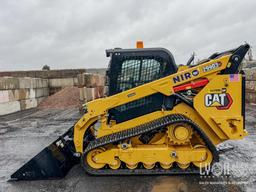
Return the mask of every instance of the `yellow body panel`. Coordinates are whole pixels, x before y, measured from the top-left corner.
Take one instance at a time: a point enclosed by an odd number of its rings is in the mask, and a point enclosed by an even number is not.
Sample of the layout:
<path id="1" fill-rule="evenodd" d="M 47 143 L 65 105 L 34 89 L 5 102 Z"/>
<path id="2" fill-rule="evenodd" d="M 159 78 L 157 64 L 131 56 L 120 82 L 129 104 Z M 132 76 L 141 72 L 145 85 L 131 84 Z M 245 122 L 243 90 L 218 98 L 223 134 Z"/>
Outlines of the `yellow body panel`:
<path id="1" fill-rule="evenodd" d="M 197 111 L 204 119 L 208 123 L 211 128 L 218 136 L 221 140 L 234 139 L 240 139 L 247 135 L 247 133 L 244 129 L 243 124 L 243 118 L 241 114 L 242 108 L 241 104 L 242 102 L 242 75 L 239 74 L 237 80 L 238 81 L 230 82 L 230 75 L 218 75 L 213 79 L 195 96 L 194 101 L 194 106 Z M 223 99 L 228 93 L 231 105 L 226 109 L 218 109 L 220 106 Z M 211 101 L 209 103 L 205 103 L 208 98 L 209 96 Z M 215 100 L 213 103 L 214 97 L 215 95 Z M 213 105 L 208 106 L 206 105 L 212 104 Z"/>

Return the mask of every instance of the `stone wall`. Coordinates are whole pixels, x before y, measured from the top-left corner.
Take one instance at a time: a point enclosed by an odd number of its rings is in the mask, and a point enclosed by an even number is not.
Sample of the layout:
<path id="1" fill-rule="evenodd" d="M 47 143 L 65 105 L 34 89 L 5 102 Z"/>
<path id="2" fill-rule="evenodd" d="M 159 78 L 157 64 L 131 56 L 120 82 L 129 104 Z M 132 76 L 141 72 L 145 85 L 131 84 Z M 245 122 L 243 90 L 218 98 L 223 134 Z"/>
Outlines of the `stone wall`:
<path id="1" fill-rule="evenodd" d="M 3 115 L 8 114 L 22 110 L 33 108 L 37 106 L 43 99 L 49 95 L 48 83 L 48 79 L 33 78 L 27 77 L 23 78 L 11 77 L 0 77 L 0 115 Z"/>

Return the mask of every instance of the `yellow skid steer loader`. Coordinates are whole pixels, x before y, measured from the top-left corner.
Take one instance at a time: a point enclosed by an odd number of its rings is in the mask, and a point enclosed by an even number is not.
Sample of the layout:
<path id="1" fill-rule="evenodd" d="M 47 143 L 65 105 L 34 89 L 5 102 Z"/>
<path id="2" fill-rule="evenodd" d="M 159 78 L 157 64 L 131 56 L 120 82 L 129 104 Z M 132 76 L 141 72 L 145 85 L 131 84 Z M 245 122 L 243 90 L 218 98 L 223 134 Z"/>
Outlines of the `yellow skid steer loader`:
<path id="1" fill-rule="evenodd" d="M 194 174 L 199 173 L 199 169 L 211 165 L 214 161 L 218 161 L 218 152 L 216 145 L 230 139 L 236 140 L 244 138 L 247 134 L 244 124 L 245 112 L 245 77 L 241 68 L 243 59 L 250 47 L 247 43 L 235 49 L 219 53 L 215 53 L 208 58 L 192 66 L 192 59 L 185 65 L 177 67 L 171 53 L 163 48 L 144 48 L 140 42 L 136 49 L 114 49 L 106 50 L 106 54 L 110 59 L 109 66 L 106 74 L 109 91 L 107 97 L 94 100 L 85 104 L 85 112 L 79 121 L 64 134 L 24 165 L 11 176 L 11 180 L 29 180 L 63 178 L 72 167 L 80 162 L 86 173 L 93 175 L 117 175 Z"/>

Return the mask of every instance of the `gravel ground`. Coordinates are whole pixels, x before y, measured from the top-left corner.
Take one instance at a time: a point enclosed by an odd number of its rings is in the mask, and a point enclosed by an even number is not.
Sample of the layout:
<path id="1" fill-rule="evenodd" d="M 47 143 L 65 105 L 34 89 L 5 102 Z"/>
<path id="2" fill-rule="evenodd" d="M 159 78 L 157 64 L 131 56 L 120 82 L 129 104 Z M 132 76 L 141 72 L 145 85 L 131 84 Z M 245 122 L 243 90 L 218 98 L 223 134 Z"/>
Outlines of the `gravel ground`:
<path id="1" fill-rule="evenodd" d="M 214 174 L 211 176 L 125 176 L 119 177 L 115 176 L 109 177 L 99 177 L 89 176 L 83 172 L 82 168 L 78 165 L 73 168 L 64 179 L 60 180 L 30 181 L 8 182 L 7 181 L 12 173 L 68 129 L 80 116 L 76 108 L 62 109 L 42 109 L 44 110 L 34 109 L 16 113 L 11 115 L 0 117 L 0 192 L 43 192 L 47 191 L 56 192 L 103 191 L 147 191 L 162 192 L 166 191 L 170 192 L 183 191 L 255 191 L 256 184 L 256 106 L 247 106 L 246 127 L 250 135 L 241 141 L 228 141 L 220 146 L 229 148 L 220 155 L 220 162 L 213 167 Z M 220 167 L 228 167 L 224 175 Z"/>

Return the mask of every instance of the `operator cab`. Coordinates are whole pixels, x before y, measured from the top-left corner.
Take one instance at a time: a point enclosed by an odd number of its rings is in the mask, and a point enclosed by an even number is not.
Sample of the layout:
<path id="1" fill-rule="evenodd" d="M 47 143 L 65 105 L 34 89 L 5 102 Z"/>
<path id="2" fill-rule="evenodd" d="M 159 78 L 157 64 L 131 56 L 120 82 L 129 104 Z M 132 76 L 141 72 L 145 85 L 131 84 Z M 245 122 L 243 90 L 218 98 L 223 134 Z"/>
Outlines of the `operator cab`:
<path id="1" fill-rule="evenodd" d="M 109 88 L 108 95 L 110 96 L 124 91 L 150 82 L 161 78 L 177 72 L 177 67 L 174 60 L 173 56 L 167 49 L 161 48 L 148 48 L 126 49 L 119 49 L 114 49 L 106 50 L 106 55 L 111 58 L 109 64 L 108 69 L 106 74 L 107 78 L 107 85 Z M 161 94 L 158 93 L 117 107 L 110 110 L 109 109 L 110 119 L 114 120 L 118 123 L 158 110 L 165 106 L 166 107 L 172 109 L 174 101 L 174 97 L 169 97 L 167 98 Z"/>

